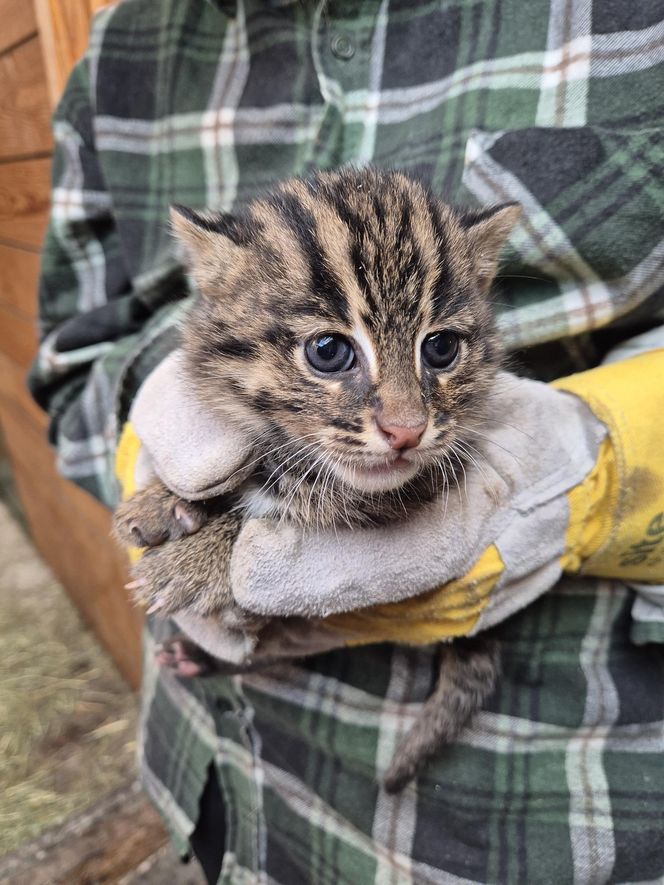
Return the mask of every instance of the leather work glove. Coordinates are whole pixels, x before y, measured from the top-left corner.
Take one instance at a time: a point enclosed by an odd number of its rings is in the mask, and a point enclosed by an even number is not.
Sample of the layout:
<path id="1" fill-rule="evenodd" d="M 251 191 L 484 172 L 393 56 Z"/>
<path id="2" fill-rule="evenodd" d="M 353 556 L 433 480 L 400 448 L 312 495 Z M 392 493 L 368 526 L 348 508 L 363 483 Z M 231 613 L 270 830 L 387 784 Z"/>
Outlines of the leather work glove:
<path id="1" fill-rule="evenodd" d="M 639 586 L 648 605 L 657 607 L 664 578 L 664 462 L 659 439 L 664 403 L 664 350 L 655 350 L 545 385 L 503 373 L 498 380 L 493 420 L 489 420 L 473 444 L 478 453 L 458 485 L 403 522 L 375 528 L 315 532 L 262 519 L 250 519 L 240 532 L 232 557 L 231 578 L 235 599 L 243 609 L 272 619 L 260 633 L 232 647 L 217 620 L 180 612 L 175 618 L 185 632 L 211 654 L 242 664 L 258 659 L 299 656 L 342 645 L 382 642 L 423 644 L 476 633 L 498 623 L 552 587 L 563 572 L 619 579 Z M 161 480 L 184 498 L 201 499 L 228 489 L 243 476 L 251 457 L 244 441 L 199 410 L 177 383 L 177 353 L 155 371 L 141 388 L 118 448 L 118 471 L 128 494 L 155 469 Z M 180 414 L 184 420 L 167 423 L 155 415 Z"/>

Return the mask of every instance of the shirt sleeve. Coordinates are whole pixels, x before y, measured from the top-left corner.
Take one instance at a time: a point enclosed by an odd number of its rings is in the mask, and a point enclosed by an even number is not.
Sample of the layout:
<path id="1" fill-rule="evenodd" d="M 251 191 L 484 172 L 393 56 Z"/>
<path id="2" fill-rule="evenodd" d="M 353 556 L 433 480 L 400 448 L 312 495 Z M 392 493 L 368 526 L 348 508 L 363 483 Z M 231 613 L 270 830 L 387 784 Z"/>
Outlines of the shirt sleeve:
<path id="1" fill-rule="evenodd" d="M 27 382 L 34 397 L 50 416 L 50 441 L 56 446 L 59 471 L 111 507 L 117 502 L 118 492 L 113 470 L 114 454 L 119 432 L 132 399 L 142 380 L 175 345 L 175 324 L 190 300 L 186 277 L 176 258 L 161 263 L 155 273 L 133 276 L 127 265 L 116 223 L 112 197 L 107 188 L 95 148 L 93 124 L 94 113 L 89 84 L 88 63 L 84 57 L 73 72 L 53 119 L 54 139 L 52 206 L 43 250 L 39 297 L 40 346 Z"/>

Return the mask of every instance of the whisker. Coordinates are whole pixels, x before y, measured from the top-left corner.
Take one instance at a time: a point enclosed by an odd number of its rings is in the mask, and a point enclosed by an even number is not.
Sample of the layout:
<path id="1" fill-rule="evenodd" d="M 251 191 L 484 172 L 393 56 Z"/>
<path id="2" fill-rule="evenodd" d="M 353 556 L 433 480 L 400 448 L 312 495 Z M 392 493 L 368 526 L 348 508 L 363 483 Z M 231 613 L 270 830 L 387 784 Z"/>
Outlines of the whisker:
<path id="1" fill-rule="evenodd" d="M 293 501 L 300 487 L 312 470 L 314 470 L 324 457 L 324 455 L 321 455 L 313 461 L 313 462 L 298 480 L 294 488 L 291 492 L 287 500 L 283 506 L 283 511 L 280 519 L 280 523 L 283 523 L 287 512 Z"/>
<path id="2" fill-rule="evenodd" d="M 275 487 L 280 480 L 311 455 L 311 450 L 316 448 L 319 445 L 317 441 L 308 444 L 280 463 L 276 466 L 262 486 L 260 491 L 268 492 L 271 488 Z M 275 480 L 266 488 L 267 483 L 269 483 L 272 477 L 288 463 L 299 456 L 301 455 L 297 461 L 275 478 Z"/>
<path id="3" fill-rule="evenodd" d="M 456 471 L 449 456 L 448 452 L 444 452 L 443 455 L 449 468 L 450 475 L 454 478 L 457 489 L 459 496 L 460 502 L 463 508 L 463 502 L 461 494 L 461 490 L 458 476 Z"/>
<path id="4" fill-rule="evenodd" d="M 266 452 L 262 453 L 253 460 L 243 464 L 227 477 L 227 482 L 238 473 L 246 469 L 275 454 L 282 449 L 292 445 L 297 442 L 300 442 L 309 437 L 314 436 L 318 436 L 316 432 L 303 435 L 302 437 L 296 437 Z M 255 447 L 255 442 L 261 439 L 262 435 L 256 439 L 251 447 Z M 269 435 L 272 431 L 265 431 L 265 435 Z"/>
<path id="5" fill-rule="evenodd" d="M 549 278 L 541 277 L 531 275 L 519 274 L 499 274 L 494 278 L 495 280 L 508 279 L 524 279 L 542 282 L 546 282 L 551 283 L 554 281 Z"/>
<path id="6" fill-rule="evenodd" d="M 488 486 L 490 486 L 490 481 L 488 475 L 484 469 L 472 454 L 472 450 L 480 457 L 484 457 L 479 450 L 471 446 L 471 444 L 456 440 L 453 445 L 458 447 L 478 471 Z"/>
<path id="7" fill-rule="evenodd" d="M 522 434 L 535 443 L 535 438 L 521 427 L 517 426 L 497 417 L 489 412 L 488 416 L 486 413 L 477 413 L 473 415 L 469 417 L 480 417 L 484 423 L 488 423 L 507 427 L 516 431 Z M 458 425 L 457 426 L 462 427 L 462 425 Z"/>
<path id="8" fill-rule="evenodd" d="M 454 447 L 453 445 L 449 450 L 451 455 L 455 457 L 459 463 L 463 474 L 464 492 L 465 497 L 468 504 L 469 502 L 468 496 L 467 481 L 467 475 L 465 467 L 463 461 Z"/>
<path id="9" fill-rule="evenodd" d="M 466 432 L 473 433 L 494 445 L 512 457 L 518 464 L 522 460 L 513 452 L 490 437 L 483 434 L 479 431 L 466 427 L 462 427 L 461 425 L 457 425 L 459 429 L 466 433 Z"/>

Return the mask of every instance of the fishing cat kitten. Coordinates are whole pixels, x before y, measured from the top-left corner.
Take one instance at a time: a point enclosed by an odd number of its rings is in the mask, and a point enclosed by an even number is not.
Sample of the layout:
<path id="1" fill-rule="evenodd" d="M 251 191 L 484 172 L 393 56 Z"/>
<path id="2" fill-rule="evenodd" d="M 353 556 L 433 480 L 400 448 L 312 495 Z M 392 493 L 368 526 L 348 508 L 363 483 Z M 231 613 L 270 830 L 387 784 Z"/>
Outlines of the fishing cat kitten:
<path id="1" fill-rule="evenodd" d="M 153 547 L 135 567 L 138 598 L 167 614 L 187 607 L 203 615 L 224 611 L 229 625 L 261 627 L 233 604 L 228 577 L 231 546 L 247 515 L 281 517 L 305 526 L 361 525 L 402 518 L 426 501 L 448 490 L 478 438 L 470 435 L 485 417 L 499 358 L 488 292 L 496 272 L 499 252 L 521 209 L 513 203 L 482 211 L 460 211 L 445 205 L 401 173 L 370 170 L 323 173 L 282 184 L 235 216 L 176 208 L 171 216 L 175 233 L 184 244 L 200 295 L 182 330 L 188 376 L 201 403 L 241 429 L 253 443 L 252 456 L 238 494 L 224 500 L 198 504 L 180 500 L 157 482 L 117 508 L 116 531 L 126 542 Z M 493 689 L 498 669 L 497 650 L 485 640 L 468 639 L 441 646 L 439 683 L 397 753 L 384 782 L 389 791 L 399 790 L 442 743 L 451 742 Z"/>

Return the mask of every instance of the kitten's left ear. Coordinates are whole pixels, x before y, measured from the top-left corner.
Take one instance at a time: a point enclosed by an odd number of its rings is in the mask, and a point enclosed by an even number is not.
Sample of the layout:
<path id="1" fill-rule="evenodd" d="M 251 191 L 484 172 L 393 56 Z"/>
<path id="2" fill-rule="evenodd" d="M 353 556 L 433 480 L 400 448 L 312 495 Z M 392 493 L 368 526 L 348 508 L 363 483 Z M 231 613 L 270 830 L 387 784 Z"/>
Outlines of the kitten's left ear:
<path id="1" fill-rule="evenodd" d="M 170 208 L 170 219 L 172 231 L 184 248 L 186 262 L 199 289 L 204 293 L 208 287 L 213 287 L 233 261 L 238 259 L 239 247 L 248 243 L 247 234 L 241 222 L 232 215 L 207 210 L 203 211 L 194 210 L 180 205 L 175 205 Z"/>
<path id="2" fill-rule="evenodd" d="M 509 235 L 523 212 L 520 203 L 510 202 L 483 210 L 465 212 L 460 219 L 470 245 L 476 271 L 484 288 L 488 289 L 497 271 L 500 253 Z"/>

